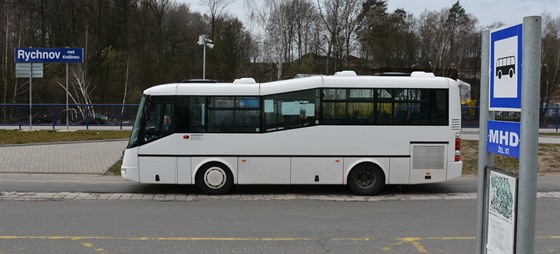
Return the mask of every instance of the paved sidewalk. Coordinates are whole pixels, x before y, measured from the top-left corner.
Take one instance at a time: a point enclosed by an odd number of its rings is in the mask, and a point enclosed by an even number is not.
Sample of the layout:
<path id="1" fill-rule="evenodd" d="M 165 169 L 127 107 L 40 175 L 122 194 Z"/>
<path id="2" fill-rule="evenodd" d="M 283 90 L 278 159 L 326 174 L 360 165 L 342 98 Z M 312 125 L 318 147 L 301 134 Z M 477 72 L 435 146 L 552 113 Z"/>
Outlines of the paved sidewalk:
<path id="1" fill-rule="evenodd" d="M 0 192 L 0 200 L 29 201 L 56 200 L 142 200 L 165 201 L 177 202 L 211 200 L 237 200 L 252 201 L 285 200 L 309 200 L 324 201 L 347 202 L 366 202 L 389 201 L 426 200 L 471 200 L 477 198 L 477 193 L 451 193 L 429 194 L 389 194 L 373 196 L 337 195 L 309 195 L 287 194 L 260 194 L 256 195 L 248 194 L 234 194 L 213 196 L 198 194 L 153 194 L 131 193 L 113 193 L 61 192 L 56 193 L 50 192 L 46 193 L 40 192 Z M 539 192 L 536 198 L 560 198 L 560 192 Z"/>
<path id="2" fill-rule="evenodd" d="M 104 174 L 114 163 L 120 159 L 128 141 L 124 140 L 111 140 L 109 141 L 69 142 L 61 143 L 32 144 L 20 145 L 8 145 L 0 146 L 0 173 L 50 173 L 54 174 L 59 173 L 86 174 Z"/>

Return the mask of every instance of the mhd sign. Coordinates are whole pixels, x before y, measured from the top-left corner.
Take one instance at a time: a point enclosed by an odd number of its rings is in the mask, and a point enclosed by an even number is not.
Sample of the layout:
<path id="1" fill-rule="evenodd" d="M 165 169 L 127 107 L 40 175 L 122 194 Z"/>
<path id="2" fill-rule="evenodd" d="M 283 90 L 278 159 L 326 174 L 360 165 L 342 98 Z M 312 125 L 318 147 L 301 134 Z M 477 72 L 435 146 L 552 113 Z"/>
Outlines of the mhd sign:
<path id="1" fill-rule="evenodd" d="M 523 64 L 523 23 L 511 26 L 497 29 L 490 33 L 490 52 L 489 111 L 512 111 L 517 112 L 521 111 L 521 99 Z M 487 152 L 518 158 L 519 158 L 520 126 L 519 122 L 488 121 L 487 146 Z"/>
<path id="2" fill-rule="evenodd" d="M 520 122 L 489 121 L 488 122 L 487 145 L 487 152 L 504 155 L 511 157 L 519 158 L 519 154 L 520 134 Z"/>
<path id="3" fill-rule="evenodd" d="M 14 48 L 14 55 L 15 63 L 83 63 L 83 48 Z"/>

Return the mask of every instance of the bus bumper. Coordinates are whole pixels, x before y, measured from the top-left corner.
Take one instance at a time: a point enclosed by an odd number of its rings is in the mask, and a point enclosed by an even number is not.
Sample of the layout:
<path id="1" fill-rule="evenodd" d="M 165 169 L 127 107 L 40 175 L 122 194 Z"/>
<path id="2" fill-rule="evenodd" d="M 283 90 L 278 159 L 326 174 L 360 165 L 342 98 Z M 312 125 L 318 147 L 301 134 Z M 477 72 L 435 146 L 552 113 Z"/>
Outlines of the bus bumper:
<path id="1" fill-rule="evenodd" d="M 125 179 L 134 182 L 139 182 L 140 180 L 138 165 L 138 147 L 130 149 L 126 149 L 124 153 L 123 160 L 121 168 L 121 176 Z"/>
<path id="2" fill-rule="evenodd" d="M 447 179 L 448 181 L 452 179 L 460 177 L 462 174 L 462 165 L 463 165 L 462 161 L 457 161 L 459 162 L 450 162 L 448 163 L 447 174 Z"/>

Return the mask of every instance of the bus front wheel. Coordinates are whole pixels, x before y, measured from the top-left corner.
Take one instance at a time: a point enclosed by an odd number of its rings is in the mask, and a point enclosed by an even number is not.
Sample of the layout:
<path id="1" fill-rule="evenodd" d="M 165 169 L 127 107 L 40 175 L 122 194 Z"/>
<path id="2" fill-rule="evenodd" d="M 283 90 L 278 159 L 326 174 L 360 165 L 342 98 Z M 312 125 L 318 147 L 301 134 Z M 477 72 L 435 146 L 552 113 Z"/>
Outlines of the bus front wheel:
<path id="1" fill-rule="evenodd" d="M 211 195 L 220 195 L 225 194 L 232 188 L 233 184 L 233 176 L 231 172 L 228 167 L 220 163 L 210 163 L 201 167 L 196 177 L 196 183 L 199 188 L 206 194 Z"/>
<path id="2" fill-rule="evenodd" d="M 373 195 L 378 193 L 383 187 L 385 183 L 385 176 L 382 170 L 378 166 L 371 164 L 359 164 L 351 170 L 348 176 L 348 181 L 347 183 L 352 192 L 357 195 Z"/>

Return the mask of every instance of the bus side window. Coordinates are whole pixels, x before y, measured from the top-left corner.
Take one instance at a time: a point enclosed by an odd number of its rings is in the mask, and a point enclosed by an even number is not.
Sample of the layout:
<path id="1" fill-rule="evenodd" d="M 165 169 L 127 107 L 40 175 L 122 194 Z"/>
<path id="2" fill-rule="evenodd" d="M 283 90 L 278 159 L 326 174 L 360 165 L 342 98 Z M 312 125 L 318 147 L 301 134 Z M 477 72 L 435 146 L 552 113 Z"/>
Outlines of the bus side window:
<path id="1" fill-rule="evenodd" d="M 265 128 L 266 131 L 273 131 L 304 127 L 318 124 L 317 118 L 319 113 L 319 89 L 313 89 L 311 90 L 305 90 L 296 92 L 292 92 L 278 95 L 273 95 L 265 97 L 265 112 L 264 116 Z"/>
<path id="2" fill-rule="evenodd" d="M 435 125 L 448 125 L 448 114 L 449 116 L 448 107 L 448 94 L 446 90 L 432 90 L 431 109 L 431 115 L 430 124 Z"/>
<path id="3" fill-rule="evenodd" d="M 190 97 L 189 108 L 190 113 L 189 116 L 189 126 L 188 131 L 191 132 L 200 133 L 205 132 L 205 127 L 206 129 L 205 122 L 205 109 L 206 105 L 205 101 L 205 97 Z"/>

